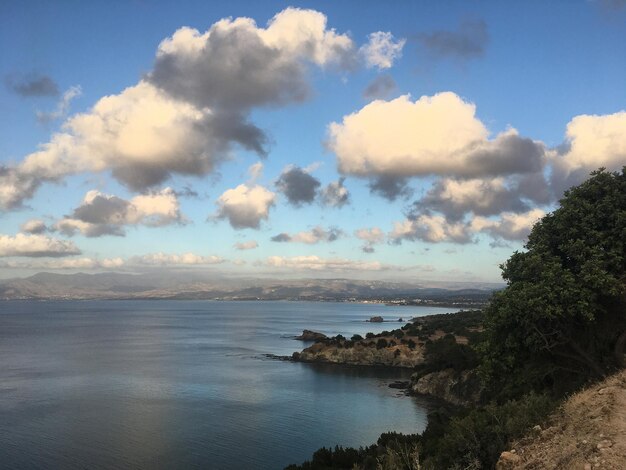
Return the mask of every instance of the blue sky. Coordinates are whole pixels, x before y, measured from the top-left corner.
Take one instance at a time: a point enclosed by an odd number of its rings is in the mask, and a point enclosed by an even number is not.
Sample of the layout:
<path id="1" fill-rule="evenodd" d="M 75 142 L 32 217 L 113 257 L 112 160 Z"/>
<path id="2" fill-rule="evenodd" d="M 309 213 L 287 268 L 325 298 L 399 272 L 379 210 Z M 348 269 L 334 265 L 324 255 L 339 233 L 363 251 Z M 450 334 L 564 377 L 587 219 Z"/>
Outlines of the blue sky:
<path id="1" fill-rule="evenodd" d="M 626 161 L 626 1 L 541 2 L 453 1 L 373 2 L 77 2 L 1 2 L 0 13 L 0 277 L 22 276 L 45 269 L 62 272 L 116 270 L 137 272 L 155 267 L 205 270 L 220 274 L 283 277 L 345 277 L 415 280 L 499 281 L 499 264 L 522 245 L 533 221 L 554 207 L 563 190 L 600 166 L 618 170 Z M 364 91 L 378 83 L 378 93 Z"/>

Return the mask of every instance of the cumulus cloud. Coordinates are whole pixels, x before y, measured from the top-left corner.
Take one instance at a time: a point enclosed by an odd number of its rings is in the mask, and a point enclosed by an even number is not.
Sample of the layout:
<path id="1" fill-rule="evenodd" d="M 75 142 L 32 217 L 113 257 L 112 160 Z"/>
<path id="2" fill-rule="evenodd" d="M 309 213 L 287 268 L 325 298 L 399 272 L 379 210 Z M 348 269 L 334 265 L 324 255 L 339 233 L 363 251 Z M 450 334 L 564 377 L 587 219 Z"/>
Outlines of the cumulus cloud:
<path id="1" fill-rule="evenodd" d="M 326 187 L 322 189 L 320 194 L 323 206 L 336 207 L 338 208 L 348 204 L 350 196 L 348 189 L 344 185 L 345 178 L 341 177 L 338 181 L 329 183 Z"/>
<path id="2" fill-rule="evenodd" d="M 232 227 L 236 229 L 252 228 L 257 229 L 260 227 L 261 220 L 267 220 L 269 215 L 270 208 L 275 204 L 276 194 L 269 190 L 259 185 L 250 186 L 245 184 L 242 184 L 233 189 L 229 189 L 222 194 L 217 201 L 218 210 L 215 217 L 219 219 L 227 219 Z"/>
<path id="3" fill-rule="evenodd" d="M 373 245 L 379 244 L 383 242 L 385 238 L 384 232 L 378 227 L 371 228 L 364 228 L 356 230 L 353 234 L 358 238 L 366 243 L 362 246 L 362 251 L 366 253 L 373 253 L 375 250 Z"/>
<path id="4" fill-rule="evenodd" d="M 125 232 L 124 227 L 130 225 L 141 225 L 155 227 L 184 222 L 184 218 L 181 214 L 178 200 L 175 191 L 170 188 L 166 188 L 161 191 L 140 195 L 128 200 L 111 195 L 104 194 L 95 190 L 89 191 L 85 196 L 81 205 L 73 211 L 73 213 L 55 224 L 55 228 L 65 234 L 71 236 L 78 232 L 88 237 L 98 237 L 104 235 L 114 235 L 123 236 Z"/>
<path id="5" fill-rule="evenodd" d="M 305 204 L 309 204 L 313 202 L 316 196 L 317 190 L 321 185 L 320 181 L 309 174 L 306 170 L 294 165 L 290 165 L 283 170 L 276 182 L 276 188 L 286 196 L 289 203 L 297 207 Z"/>
<path id="6" fill-rule="evenodd" d="M 66 117 L 72 100 L 82 94 L 82 90 L 80 86 L 72 86 L 63 95 L 58 103 L 55 111 L 47 112 L 37 111 L 36 116 L 38 121 L 43 124 Z"/>
<path id="7" fill-rule="evenodd" d="M 24 206 L 23 201 L 32 197 L 42 182 L 37 178 L 18 170 L 18 169 L 0 164 L 0 210 L 20 209 Z"/>
<path id="8" fill-rule="evenodd" d="M 412 219 L 407 219 L 401 222 L 395 222 L 393 230 L 389 235 L 390 239 L 396 243 L 400 243 L 404 240 L 410 241 L 414 241 L 418 240 L 431 243 L 449 242 L 463 244 L 473 242 L 471 229 L 466 223 L 460 222 L 449 222 L 442 215 L 422 214 Z"/>
<path id="9" fill-rule="evenodd" d="M 386 98 L 393 92 L 397 89 L 396 83 L 392 77 L 388 74 L 384 74 L 378 76 L 373 80 L 367 86 L 363 92 L 363 96 L 367 99 L 371 100 L 376 99 L 382 99 Z"/>
<path id="10" fill-rule="evenodd" d="M 362 177 L 402 177 L 434 175 L 452 175 L 466 177 L 535 172 L 543 168 L 544 150 L 541 144 L 519 136 L 515 129 L 509 129 L 490 140 L 488 130 L 475 115 L 475 105 L 465 101 L 452 92 L 443 92 L 430 97 L 425 95 L 413 103 L 407 94 L 391 101 L 378 100 L 370 103 L 357 112 L 344 117 L 342 123 L 330 123 L 328 146 L 337 156 L 339 169 L 342 173 Z"/>
<path id="11" fill-rule="evenodd" d="M 413 212 L 418 213 L 430 210 L 436 211 L 445 215 L 447 219 L 457 221 L 463 218 L 468 213 L 484 216 L 495 215 L 505 211 L 520 212 L 527 211 L 530 207 L 530 203 L 536 196 L 532 191 L 526 191 L 526 187 L 520 186 L 520 182 L 510 181 L 503 177 L 496 178 L 459 180 L 459 179 L 443 178 L 435 182 L 430 190 L 420 199 L 413 204 Z M 542 196 L 541 191 L 537 195 Z M 541 202 L 545 202 L 541 197 Z"/>
<path id="12" fill-rule="evenodd" d="M 395 60 L 401 57 L 403 48 L 407 40 L 403 39 L 395 40 L 393 36 L 390 32 L 385 32 L 380 31 L 369 34 L 368 43 L 362 46 L 360 51 L 364 58 L 366 66 L 370 68 L 377 67 L 379 70 L 391 68 Z"/>
<path id="13" fill-rule="evenodd" d="M 521 241 L 525 239 L 536 222 L 545 215 L 545 211 L 539 208 L 534 208 L 521 213 L 513 212 L 504 212 L 492 217 L 476 216 L 465 220 L 451 221 L 438 214 L 425 213 L 417 215 L 413 215 L 401 222 L 395 222 L 393 231 L 389 234 L 389 238 L 396 243 L 400 243 L 404 240 L 409 241 L 422 241 L 432 243 L 446 242 L 460 244 L 475 242 L 474 235 L 484 233 L 492 237 L 492 247 L 503 246 L 504 241 Z"/>
<path id="14" fill-rule="evenodd" d="M 472 220 L 471 226 L 474 231 L 478 231 L 485 232 L 493 236 L 495 240 L 501 239 L 513 241 L 517 241 L 524 240 L 528 235 L 536 222 L 546 214 L 542 209 L 536 208 L 523 213 L 502 213 L 498 220 L 493 220 L 482 217 L 477 217 Z"/>
<path id="15" fill-rule="evenodd" d="M 48 228 L 44 221 L 40 219 L 31 219 L 21 224 L 20 230 L 25 233 L 34 234 L 41 234 L 47 231 Z"/>
<path id="16" fill-rule="evenodd" d="M 389 101 L 379 100 L 370 103 L 355 113 L 345 116 L 341 123 L 334 122 L 329 125 L 327 147 L 336 154 L 338 169 L 342 174 L 369 179 L 371 191 L 391 200 L 410 195 L 408 180 L 413 177 L 437 176 L 460 179 L 514 176 L 520 180 L 529 174 L 534 177 L 543 171 L 547 160 L 544 144 L 520 136 L 512 127 L 490 139 L 488 128 L 476 117 L 476 106 L 451 92 L 444 92 L 431 96 L 424 96 L 414 102 L 406 95 Z"/>
<path id="17" fill-rule="evenodd" d="M 0 257 L 62 257 L 80 254 L 81 252 L 72 242 L 49 237 L 39 234 L 27 234 L 19 233 L 14 236 L 4 235 L 0 234 Z"/>
<path id="18" fill-rule="evenodd" d="M 272 241 L 277 242 L 291 242 L 309 244 L 316 244 L 322 242 L 331 242 L 335 241 L 344 235 L 343 231 L 335 227 L 333 227 L 328 229 L 318 226 L 309 231 L 304 231 L 291 235 L 287 233 L 281 233 L 271 238 Z"/>
<path id="19" fill-rule="evenodd" d="M 436 57 L 460 59 L 469 59 L 483 56 L 490 39 L 488 31 L 487 24 L 482 20 L 466 20 L 461 23 L 456 31 L 440 30 L 418 35 L 418 39 L 422 46 L 432 55 Z"/>
<path id="20" fill-rule="evenodd" d="M 567 124 L 564 144 L 552 156 L 551 162 L 553 167 L 552 176 L 552 184 L 558 198 L 564 190 L 580 183 L 588 177 L 590 172 L 601 167 L 616 171 L 626 164 L 626 111 L 621 111 L 613 114 L 603 115 L 580 115 L 575 117 Z"/>
<path id="21" fill-rule="evenodd" d="M 248 240 L 250 241 L 239 242 L 235 243 L 234 246 L 237 250 L 242 250 L 240 251 L 247 250 L 255 249 L 259 246 L 257 241 L 253 240 Z"/>
<path id="22" fill-rule="evenodd" d="M 33 74 L 19 77 L 13 76 L 7 76 L 5 79 L 5 83 L 10 90 L 23 97 L 57 96 L 59 93 L 59 88 L 55 81 L 50 77 L 46 75 Z"/>
<path id="23" fill-rule="evenodd" d="M 251 18 L 221 19 L 204 33 L 190 28 L 181 28 L 159 45 L 153 69 L 137 84 L 116 95 L 103 97 L 87 112 L 70 117 L 57 134 L 17 165 L 0 169 L 0 207 L 6 210 L 18 207 L 44 182 L 59 181 L 68 175 L 84 172 L 111 171 L 115 178 L 133 190 L 142 191 L 162 183 L 173 174 L 201 176 L 212 172 L 216 166 L 230 157 L 237 146 L 264 156 L 267 152 L 268 139 L 264 132 L 248 120 L 252 108 L 281 106 L 302 101 L 309 96 L 307 67 L 350 67 L 356 54 L 352 40 L 346 35 L 327 28 L 325 15 L 316 11 L 287 8 L 271 19 L 266 28 L 258 27 Z"/>
<path id="24" fill-rule="evenodd" d="M 372 244 L 382 243 L 384 240 L 384 234 L 382 230 L 376 226 L 372 228 L 365 228 L 359 229 L 354 232 L 355 236 L 359 239 Z"/>
<path id="25" fill-rule="evenodd" d="M 407 179 L 401 176 L 389 175 L 381 175 L 379 176 L 373 176 L 370 180 L 369 187 L 371 192 L 379 195 L 391 201 L 392 201 L 400 197 L 405 198 L 411 196 L 413 192 L 411 188 L 408 187 Z"/>
<path id="26" fill-rule="evenodd" d="M 318 11 L 286 8 L 269 21 L 267 28 L 259 28 L 251 18 L 222 19 L 204 33 L 186 26 L 160 44 L 153 70 L 148 79 L 175 97 L 207 107 L 225 109 L 233 112 L 244 111 L 256 106 L 281 105 L 306 99 L 309 93 L 304 60 L 319 66 L 340 65 L 352 60 L 354 44 L 349 37 L 328 29 L 326 16 Z"/>
<path id="27" fill-rule="evenodd" d="M 241 138 L 249 133 L 244 128 L 238 133 L 221 132 L 224 116 L 216 116 L 206 109 L 202 110 L 190 104 L 173 99 L 145 81 L 128 88 L 121 93 L 100 99 L 89 113 L 75 115 L 64 124 L 65 132 L 55 134 L 50 142 L 42 146 L 40 150 L 27 156 L 18 169 L 21 173 L 34 176 L 40 180 L 57 180 L 68 174 L 85 171 L 101 171 L 109 169 L 119 181 L 134 190 L 144 190 L 165 180 L 173 173 L 199 175 L 210 172 L 217 163 L 226 158 L 232 142 L 247 143 Z"/>

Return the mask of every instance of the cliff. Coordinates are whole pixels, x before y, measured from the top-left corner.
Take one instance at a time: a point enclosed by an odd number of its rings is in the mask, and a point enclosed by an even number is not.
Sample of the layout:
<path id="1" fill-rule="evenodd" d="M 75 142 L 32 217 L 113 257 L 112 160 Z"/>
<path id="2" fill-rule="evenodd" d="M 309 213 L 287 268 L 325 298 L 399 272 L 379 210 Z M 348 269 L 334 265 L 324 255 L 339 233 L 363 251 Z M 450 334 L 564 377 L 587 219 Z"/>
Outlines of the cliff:
<path id="1" fill-rule="evenodd" d="M 450 368 L 426 374 L 420 377 L 416 376 L 412 377 L 411 390 L 414 393 L 432 396 L 456 405 L 465 406 L 476 404 L 482 402 L 483 388 L 475 370 L 457 371 Z"/>

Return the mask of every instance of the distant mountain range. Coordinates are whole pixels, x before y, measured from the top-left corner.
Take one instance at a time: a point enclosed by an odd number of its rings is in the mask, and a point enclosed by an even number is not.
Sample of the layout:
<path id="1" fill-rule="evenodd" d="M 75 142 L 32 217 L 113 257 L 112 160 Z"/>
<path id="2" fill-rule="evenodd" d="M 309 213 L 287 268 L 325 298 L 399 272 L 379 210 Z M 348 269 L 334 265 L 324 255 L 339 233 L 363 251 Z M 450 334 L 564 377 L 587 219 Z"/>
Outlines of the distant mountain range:
<path id="1" fill-rule="evenodd" d="M 461 303 L 485 303 L 493 290 L 503 287 L 499 284 L 424 282 L 419 284 L 341 279 L 309 279 L 287 280 L 249 279 L 212 279 L 205 274 L 189 272 L 168 274 L 157 272 L 141 274 L 107 273 L 89 274 L 82 273 L 72 274 L 41 273 L 25 278 L 0 281 L 0 299 L 6 300 L 29 299 L 77 299 L 203 299 L 226 300 L 304 300 L 349 301 L 353 300 L 388 301 L 398 301 L 452 304 Z"/>

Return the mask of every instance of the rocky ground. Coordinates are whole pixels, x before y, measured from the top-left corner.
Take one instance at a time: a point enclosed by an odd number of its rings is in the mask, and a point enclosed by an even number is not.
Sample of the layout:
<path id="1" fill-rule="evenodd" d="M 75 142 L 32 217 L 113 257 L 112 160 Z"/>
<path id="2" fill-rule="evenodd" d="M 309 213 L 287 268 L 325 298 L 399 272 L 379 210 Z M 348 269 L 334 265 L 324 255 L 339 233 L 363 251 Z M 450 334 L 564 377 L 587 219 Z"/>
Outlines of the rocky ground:
<path id="1" fill-rule="evenodd" d="M 574 395 L 567 400 L 556 413 L 549 418 L 543 427 L 537 426 L 531 435 L 513 444 L 512 449 L 502 454 L 496 468 L 500 470 L 511 469 L 557 469 L 578 470 L 609 469 L 621 470 L 626 469 L 626 370 L 608 378 L 604 381 Z"/>

